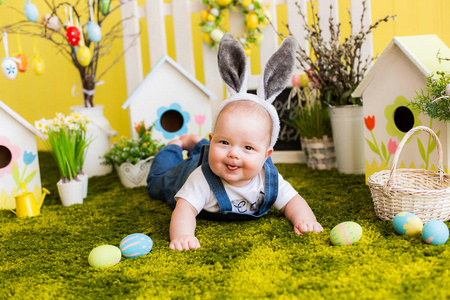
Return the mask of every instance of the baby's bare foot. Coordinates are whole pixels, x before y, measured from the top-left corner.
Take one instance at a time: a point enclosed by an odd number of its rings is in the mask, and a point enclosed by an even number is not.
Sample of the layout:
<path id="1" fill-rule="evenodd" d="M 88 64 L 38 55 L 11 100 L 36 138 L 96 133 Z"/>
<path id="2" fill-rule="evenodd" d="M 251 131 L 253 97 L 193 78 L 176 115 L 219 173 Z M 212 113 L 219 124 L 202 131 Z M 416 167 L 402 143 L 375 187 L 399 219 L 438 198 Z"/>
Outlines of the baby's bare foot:
<path id="1" fill-rule="evenodd" d="M 179 137 L 181 138 L 179 139 L 182 143 L 182 149 L 189 151 L 190 150 L 202 139 L 199 135 L 189 134 L 185 134 Z"/>

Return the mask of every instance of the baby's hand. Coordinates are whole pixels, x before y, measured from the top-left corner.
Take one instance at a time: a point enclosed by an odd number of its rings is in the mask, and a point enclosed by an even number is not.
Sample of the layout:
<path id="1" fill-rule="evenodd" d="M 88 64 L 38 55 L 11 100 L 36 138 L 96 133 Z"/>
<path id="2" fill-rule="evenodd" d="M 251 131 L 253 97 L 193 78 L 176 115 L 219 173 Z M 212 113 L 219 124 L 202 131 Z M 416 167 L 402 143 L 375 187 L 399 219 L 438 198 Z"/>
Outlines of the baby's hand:
<path id="1" fill-rule="evenodd" d="M 178 251 L 201 248 L 198 239 L 194 236 L 189 235 L 185 235 L 176 238 L 171 241 L 169 245 L 169 248 L 173 250 L 178 250 Z"/>
<path id="2" fill-rule="evenodd" d="M 294 232 L 297 234 L 303 234 L 307 232 L 316 232 L 316 233 L 320 232 L 324 230 L 321 224 L 319 223 L 315 220 L 301 220 L 295 224 L 294 225 Z"/>

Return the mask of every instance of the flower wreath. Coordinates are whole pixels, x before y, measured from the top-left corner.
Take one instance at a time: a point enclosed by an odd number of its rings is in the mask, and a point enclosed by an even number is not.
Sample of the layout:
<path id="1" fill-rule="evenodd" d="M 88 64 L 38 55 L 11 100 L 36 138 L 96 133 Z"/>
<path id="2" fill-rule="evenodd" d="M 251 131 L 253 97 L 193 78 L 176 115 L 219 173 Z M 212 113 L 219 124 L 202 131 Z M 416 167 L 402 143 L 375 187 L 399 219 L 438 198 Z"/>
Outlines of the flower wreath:
<path id="1" fill-rule="evenodd" d="M 201 21 L 200 26 L 203 33 L 202 38 L 208 44 L 210 48 L 216 48 L 224 34 L 225 30 L 221 25 L 223 14 L 222 16 L 223 11 L 228 9 L 234 11 L 239 10 L 245 17 L 244 23 L 246 27 L 246 32 L 240 36 L 237 37 L 243 46 L 246 54 L 250 56 L 251 52 L 250 48 L 254 44 L 258 45 L 263 41 L 264 37 L 262 31 L 269 23 L 271 18 L 270 11 L 262 5 L 260 0 L 202 0 L 205 5 L 207 5 L 208 9 L 201 12 Z"/>

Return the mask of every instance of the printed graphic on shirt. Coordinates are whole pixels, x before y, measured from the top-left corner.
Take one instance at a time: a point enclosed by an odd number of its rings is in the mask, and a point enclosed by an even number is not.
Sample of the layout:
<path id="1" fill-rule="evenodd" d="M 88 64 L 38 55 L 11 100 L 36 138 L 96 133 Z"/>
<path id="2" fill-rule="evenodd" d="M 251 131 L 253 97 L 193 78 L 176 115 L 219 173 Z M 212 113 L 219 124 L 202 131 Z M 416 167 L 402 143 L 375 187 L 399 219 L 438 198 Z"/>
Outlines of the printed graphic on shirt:
<path id="1" fill-rule="evenodd" d="M 259 195 L 258 195 L 256 200 L 253 203 L 245 199 L 236 199 L 230 200 L 232 205 L 233 205 L 233 211 L 240 213 L 255 214 L 258 212 L 264 200 L 264 196 L 265 196 L 264 192 L 260 191 Z"/>

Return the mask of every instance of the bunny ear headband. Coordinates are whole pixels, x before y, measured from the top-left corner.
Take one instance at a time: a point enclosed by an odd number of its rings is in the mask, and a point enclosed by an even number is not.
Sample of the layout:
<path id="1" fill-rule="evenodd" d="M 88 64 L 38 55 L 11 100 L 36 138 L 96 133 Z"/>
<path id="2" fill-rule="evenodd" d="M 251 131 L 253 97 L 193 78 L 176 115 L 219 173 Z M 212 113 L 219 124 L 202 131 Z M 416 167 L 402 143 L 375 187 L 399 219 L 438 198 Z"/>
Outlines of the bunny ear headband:
<path id="1" fill-rule="evenodd" d="M 273 148 L 277 140 L 280 129 L 280 121 L 276 110 L 272 103 L 275 99 L 285 88 L 293 72 L 295 63 L 295 56 L 297 45 L 293 37 L 286 37 L 275 53 L 271 56 L 266 64 L 264 71 L 261 77 L 261 82 L 256 95 L 247 93 L 248 65 L 244 49 L 237 39 L 231 33 L 226 33 L 220 41 L 218 55 L 218 63 L 220 74 L 230 95 L 230 97 L 224 101 L 218 110 L 214 121 L 213 128 L 214 128 L 218 116 L 225 106 L 232 102 L 236 101 L 247 100 L 255 102 L 262 106 L 269 114 L 273 123 L 270 147 Z"/>

